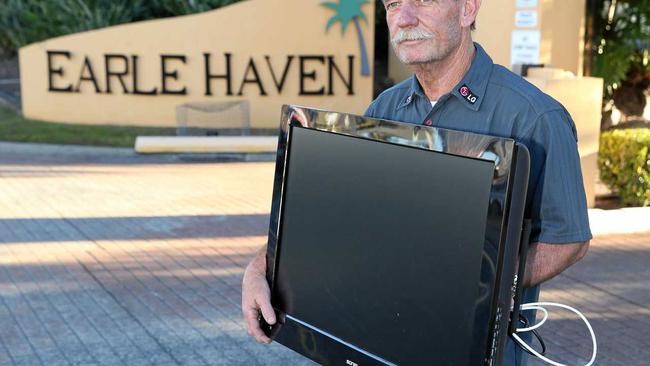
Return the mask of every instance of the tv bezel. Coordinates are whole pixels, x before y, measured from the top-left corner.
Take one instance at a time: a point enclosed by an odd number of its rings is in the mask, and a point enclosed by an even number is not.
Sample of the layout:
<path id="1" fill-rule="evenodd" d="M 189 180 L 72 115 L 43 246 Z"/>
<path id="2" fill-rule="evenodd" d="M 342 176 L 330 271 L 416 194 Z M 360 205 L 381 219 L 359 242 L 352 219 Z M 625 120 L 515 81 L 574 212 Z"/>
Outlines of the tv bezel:
<path id="1" fill-rule="evenodd" d="M 510 314 L 510 306 L 515 287 L 515 272 L 523 215 L 528 174 L 529 159 L 527 150 L 513 139 L 380 119 L 290 105 L 285 105 L 282 109 L 277 151 L 272 203 L 267 248 L 267 278 L 273 295 L 276 284 L 276 266 L 281 250 L 280 234 L 282 227 L 283 201 L 292 131 L 293 127 L 306 128 L 370 140 L 493 162 L 495 167 L 490 194 L 490 208 L 487 213 L 484 246 L 497 244 L 496 256 L 491 259 L 497 269 L 488 286 L 493 289 L 485 305 L 489 304 L 489 323 L 480 337 L 475 337 L 471 346 L 473 351 L 470 364 L 499 365 L 503 357 L 503 350 Z M 329 338 L 333 342 L 342 343 L 336 337 L 303 321 L 284 314 L 282 309 L 277 309 L 277 302 L 272 299 L 279 321 L 270 334 L 277 335 L 286 322 L 290 322 L 292 330 L 298 327 L 319 337 Z M 374 359 L 378 365 L 393 365 L 390 362 L 350 344 L 341 345 Z M 295 344 L 284 344 L 294 350 L 318 362 L 316 357 Z M 478 319 L 473 322 L 476 328 Z"/>

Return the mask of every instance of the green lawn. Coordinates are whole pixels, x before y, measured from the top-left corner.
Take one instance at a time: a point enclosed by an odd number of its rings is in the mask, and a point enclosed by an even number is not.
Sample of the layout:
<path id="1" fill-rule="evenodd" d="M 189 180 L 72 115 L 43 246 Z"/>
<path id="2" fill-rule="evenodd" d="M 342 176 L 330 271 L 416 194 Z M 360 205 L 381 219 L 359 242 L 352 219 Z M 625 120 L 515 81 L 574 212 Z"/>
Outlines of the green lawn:
<path id="1" fill-rule="evenodd" d="M 175 135 L 176 128 L 164 128 L 142 127 L 97 125 L 81 125 L 45 122 L 26 119 L 4 106 L 0 106 L 0 141 L 45 143 L 123 147 L 133 147 L 137 136 L 164 136 Z"/>

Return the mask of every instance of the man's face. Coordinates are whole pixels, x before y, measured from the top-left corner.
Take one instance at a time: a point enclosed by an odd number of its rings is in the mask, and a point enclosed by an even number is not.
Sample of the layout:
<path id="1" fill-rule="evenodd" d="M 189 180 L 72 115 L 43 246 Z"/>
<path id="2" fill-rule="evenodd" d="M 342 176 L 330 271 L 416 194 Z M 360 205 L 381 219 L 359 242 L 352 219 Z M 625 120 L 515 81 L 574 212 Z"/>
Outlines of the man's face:
<path id="1" fill-rule="evenodd" d="M 401 61 L 408 65 L 436 62 L 444 59 L 451 54 L 453 50 L 457 48 L 461 41 L 462 30 L 459 17 L 462 1 L 456 0 L 383 0 L 387 15 L 387 23 L 390 31 L 391 41 L 396 54 Z"/>

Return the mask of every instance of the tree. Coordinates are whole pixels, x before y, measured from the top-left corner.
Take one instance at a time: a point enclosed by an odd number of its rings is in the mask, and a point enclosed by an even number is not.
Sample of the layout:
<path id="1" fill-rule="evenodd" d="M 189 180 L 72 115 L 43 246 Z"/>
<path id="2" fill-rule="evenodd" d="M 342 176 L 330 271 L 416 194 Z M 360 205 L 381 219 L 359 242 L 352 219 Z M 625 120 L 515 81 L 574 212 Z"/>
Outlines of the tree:
<path id="1" fill-rule="evenodd" d="M 348 25 L 351 21 L 354 22 L 357 32 L 360 48 L 362 68 L 361 69 L 361 74 L 365 76 L 370 75 L 368 57 L 359 19 L 363 19 L 367 23 L 367 19 L 361 7 L 369 1 L 365 0 L 339 0 L 339 3 L 331 2 L 323 2 L 321 5 L 333 10 L 337 13 L 330 18 L 325 29 L 329 30 L 331 26 L 340 21 L 342 29 L 342 34 L 345 34 Z"/>
<path id="2" fill-rule="evenodd" d="M 616 107 L 624 114 L 630 116 L 640 116 L 643 112 L 646 102 L 645 93 L 650 84 L 650 0 L 590 0 L 589 14 L 593 23 L 593 34 L 591 50 L 593 58 L 591 68 L 591 75 L 602 77 L 605 82 L 605 96 L 607 100 L 613 100 Z"/>

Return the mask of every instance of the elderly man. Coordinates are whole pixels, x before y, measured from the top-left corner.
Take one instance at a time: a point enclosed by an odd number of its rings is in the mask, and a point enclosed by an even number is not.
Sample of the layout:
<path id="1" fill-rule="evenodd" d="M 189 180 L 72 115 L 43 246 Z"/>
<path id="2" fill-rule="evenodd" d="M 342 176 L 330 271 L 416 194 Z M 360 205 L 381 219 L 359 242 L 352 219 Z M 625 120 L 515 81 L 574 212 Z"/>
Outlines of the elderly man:
<path id="1" fill-rule="evenodd" d="M 532 221 L 531 244 L 524 281 L 526 302 L 536 301 L 538 295 L 539 284 L 552 278 L 585 256 L 591 238 L 577 150 L 575 126 L 567 111 L 556 101 L 502 66 L 495 65 L 480 45 L 473 42 L 471 33 L 482 0 L 383 0 L 394 51 L 402 62 L 410 67 L 415 75 L 380 94 L 365 112 L 367 116 L 512 138 L 526 145 L 531 153 L 531 167 L 526 214 Z M 264 247 L 247 267 L 243 282 L 242 308 L 249 333 L 260 342 L 271 342 L 261 330 L 257 320 L 260 312 L 270 325 L 276 321 L 270 302 L 270 292 L 265 277 L 265 251 Z M 506 354 L 505 365 L 521 365 L 526 363 L 521 351 L 510 342 Z"/>

